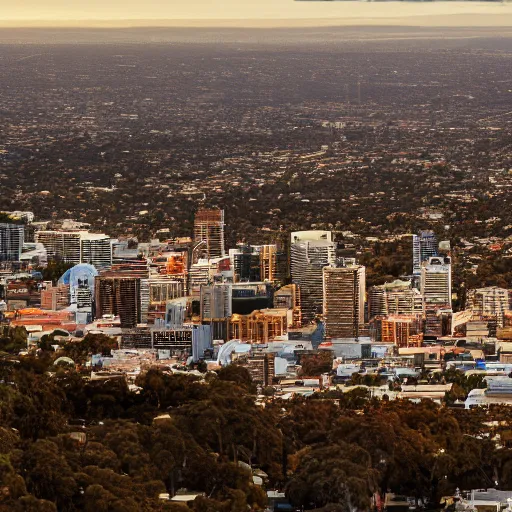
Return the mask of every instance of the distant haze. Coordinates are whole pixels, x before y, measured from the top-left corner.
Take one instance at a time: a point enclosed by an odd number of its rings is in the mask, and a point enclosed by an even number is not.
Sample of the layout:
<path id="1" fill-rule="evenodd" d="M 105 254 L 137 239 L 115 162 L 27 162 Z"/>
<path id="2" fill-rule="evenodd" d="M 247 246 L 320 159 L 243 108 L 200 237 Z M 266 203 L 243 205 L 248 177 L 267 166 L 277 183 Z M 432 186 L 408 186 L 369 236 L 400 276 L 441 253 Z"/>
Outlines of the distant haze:
<path id="1" fill-rule="evenodd" d="M 372 24 L 379 25 L 469 26 L 512 26 L 512 3 L 466 2 L 383 2 L 375 3 L 359 2 L 267 0 L 170 0 L 62 0 L 25 0 L 14 2 L 3 1 L 0 15 L 0 26 L 144 26 L 159 25 L 174 26 L 178 25 L 199 26 L 299 26 Z"/>

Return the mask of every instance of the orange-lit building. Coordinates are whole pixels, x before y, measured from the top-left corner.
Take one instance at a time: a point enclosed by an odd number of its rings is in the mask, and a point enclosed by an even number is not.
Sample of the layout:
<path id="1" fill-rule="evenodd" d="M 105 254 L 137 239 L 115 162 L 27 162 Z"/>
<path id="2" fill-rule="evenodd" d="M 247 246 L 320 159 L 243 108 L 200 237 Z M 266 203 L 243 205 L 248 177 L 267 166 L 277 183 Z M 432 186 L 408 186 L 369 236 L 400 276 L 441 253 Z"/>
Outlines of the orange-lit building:
<path id="1" fill-rule="evenodd" d="M 233 314 L 230 320 L 229 331 L 229 339 L 238 339 L 245 342 L 258 343 L 267 343 L 282 335 L 286 334 L 288 321 L 288 311 L 285 309 L 268 309 L 256 311 L 248 315 Z"/>
<path id="2" fill-rule="evenodd" d="M 302 319 L 300 298 L 299 287 L 295 284 L 290 284 L 285 286 L 284 286 L 275 292 L 274 297 L 274 308 L 279 309 L 286 309 L 291 310 L 291 313 L 288 324 L 288 328 L 299 328 L 302 323 Z"/>
<path id="3" fill-rule="evenodd" d="M 70 302 L 70 285 L 59 285 L 57 286 L 52 286 L 46 289 L 41 291 L 41 309 L 46 310 L 51 310 L 55 311 L 64 309 L 69 306 Z"/>
<path id="4" fill-rule="evenodd" d="M 66 311 L 51 311 L 34 308 L 30 308 L 26 309 L 21 309 L 16 311 L 13 319 L 11 320 L 10 325 L 14 327 L 19 326 L 40 326 L 43 332 L 50 332 L 59 328 L 72 332 L 76 330 L 76 323 L 74 317 L 74 313 Z"/>

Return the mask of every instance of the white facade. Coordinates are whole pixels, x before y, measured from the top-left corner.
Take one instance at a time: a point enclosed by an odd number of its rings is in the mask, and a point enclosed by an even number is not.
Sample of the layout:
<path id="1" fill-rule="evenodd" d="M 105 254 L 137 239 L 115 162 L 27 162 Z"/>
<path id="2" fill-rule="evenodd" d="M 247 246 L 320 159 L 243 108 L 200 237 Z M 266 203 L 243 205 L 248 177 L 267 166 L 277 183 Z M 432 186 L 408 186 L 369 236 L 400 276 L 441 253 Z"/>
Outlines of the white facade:
<path id="1" fill-rule="evenodd" d="M 301 240 L 291 244 L 291 271 L 292 283 L 299 286 L 303 321 L 307 322 L 311 321 L 315 318 L 316 314 L 320 313 L 323 306 L 323 267 L 334 265 L 335 261 L 335 245 L 332 241 L 332 236 L 330 232 L 297 232 L 300 233 L 321 233 L 321 239 L 303 240 L 298 236 L 294 237 L 298 233 L 292 233 L 292 240 Z"/>
<path id="2" fill-rule="evenodd" d="M 35 235 L 36 242 L 43 244 L 47 251 L 48 259 L 60 259 L 66 262 L 75 264 L 84 263 L 90 264 L 99 269 L 106 269 L 111 267 L 112 263 L 112 246 L 110 237 L 104 234 L 90 233 L 86 231 L 38 231 Z"/>

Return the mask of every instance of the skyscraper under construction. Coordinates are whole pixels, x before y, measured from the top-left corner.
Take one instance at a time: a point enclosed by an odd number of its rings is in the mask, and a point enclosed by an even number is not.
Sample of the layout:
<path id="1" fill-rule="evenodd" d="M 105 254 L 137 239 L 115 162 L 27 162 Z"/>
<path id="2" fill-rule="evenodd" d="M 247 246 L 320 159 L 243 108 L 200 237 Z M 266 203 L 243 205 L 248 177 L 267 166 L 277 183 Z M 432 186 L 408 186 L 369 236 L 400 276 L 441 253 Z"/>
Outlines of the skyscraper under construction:
<path id="1" fill-rule="evenodd" d="M 224 210 L 216 209 L 199 209 L 196 213 L 194 223 L 194 241 L 197 243 L 204 242 L 204 248 L 203 253 L 204 257 L 210 259 L 215 258 L 219 258 L 225 255 L 224 232 Z"/>

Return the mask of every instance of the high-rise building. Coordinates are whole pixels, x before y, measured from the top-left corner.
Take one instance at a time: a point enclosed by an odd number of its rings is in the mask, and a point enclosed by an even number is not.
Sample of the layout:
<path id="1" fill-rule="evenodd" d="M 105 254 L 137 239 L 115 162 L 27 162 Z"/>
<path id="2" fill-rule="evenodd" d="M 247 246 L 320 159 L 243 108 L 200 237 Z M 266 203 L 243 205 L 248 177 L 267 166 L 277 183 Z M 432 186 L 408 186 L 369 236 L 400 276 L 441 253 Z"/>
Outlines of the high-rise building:
<path id="1" fill-rule="evenodd" d="M 285 282 L 285 277 L 286 269 L 283 269 L 283 258 L 287 261 L 287 255 L 278 250 L 275 244 L 256 246 L 240 244 L 238 249 L 230 249 L 229 253 L 232 264 L 235 282 L 242 281 L 267 281 L 271 282 L 278 281 Z M 278 268 L 280 263 L 281 268 Z"/>
<path id="2" fill-rule="evenodd" d="M 423 263 L 422 267 L 421 282 L 421 293 L 423 297 L 426 320 L 425 335 L 439 336 L 443 334 L 442 317 L 441 311 L 451 311 L 452 282 L 451 275 L 451 259 L 448 257 L 430 257 L 428 261 Z"/>
<path id="3" fill-rule="evenodd" d="M 189 308 L 190 303 L 186 297 L 182 297 L 175 299 L 173 299 L 167 302 L 166 307 L 165 326 L 172 329 L 179 328 L 183 327 L 186 319 Z"/>
<path id="4" fill-rule="evenodd" d="M 108 273 L 95 277 L 95 300 L 96 318 L 101 318 L 105 315 L 112 315 L 120 317 L 121 328 L 132 328 L 142 321 L 141 292 L 141 278 L 137 276 L 132 276 L 113 273 Z"/>
<path id="5" fill-rule="evenodd" d="M 423 262 L 428 261 L 430 257 L 438 256 L 438 244 L 436 236 L 433 231 L 421 231 L 419 235 L 413 235 L 413 275 L 421 275 L 421 266 Z"/>
<path id="6" fill-rule="evenodd" d="M 329 338 L 358 338 L 362 333 L 364 325 L 365 281 L 365 267 L 351 263 L 345 266 L 331 266 L 323 268 L 323 314 L 325 326 L 325 335 Z"/>
<path id="7" fill-rule="evenodd" d="M 77 264 L 81 263 L 81 232 L 51 231 L 47 231 L 40 231 L 36 232 L 35 237 L 36 242 L 43 244 L 47 251 L 47 256 L 49 260 L 59 259 L 65 262 L 70 263 Z"/>
<path id="8" fill-rule="evenodd" d="M 0 261 L 20 261 L 24 242 L 24 226 L 20 224 L 0 223 Z"/>
<path id="9" fill-rule="evenodd" d="M 399 316 L 392 315 L 382 320 L 381 329 L 381 342 L 386 343 L 391 343 L 396 344 L 399 348 L 413 346 L 421 346 L 422 334 L 418 334 L 415 328 L 417 321 L 416 317 L 405 316 L 397 315 Z"/>
<path id="10" fill-rule="evenodd" d="M 274 308 L 283 308 L 289 310 L 291 314 L 289 320 L 289 326 L 293 328 L 297 328 L 301 326 L 302 322 L 300 299 L 300 295 L 298 286 L 294 284 L 286 285 L 275 292 L 274 297 Z"/>
<path id="11" fill-rule="evenodd" d="M 413 275 L 417 276 L 421 275 L 421 252 L 420 237 L 417 235 L 412 235 L 413 255 Z"/>
<path id="12" fill-rule="evenodd" d="M 384 316 L 392 314 L 405 315 L 423 314 L 423 298 L 418 289 L 412 287 L 411 281 L 406 281 L 396 280 L 379 286 L 372 287 L 368 292 L 368 317 L 371 319 L 377 316 Z"/>
<path id="13" fill-rule="evenodd" d="M 272 280 L 278 283 L 282 286 L 291 283 L 290 264 L 290 250 L 291 242 L 290 237 L 283 232 L 280 232 L 275 241 L 275 274 Z M 262 275 L 262 279 L 265 280 L 265 275 Z M 273 247 L 272 245 L 267 247 Z"/>
<path id="14" fill-rule="evenodd" d="M 185 295 L 184 290 L 184 282 L 174 280 L 164 277 L 150 277 L 148 281 L 148 290 L 149 294 L 148 303 L 148 321 L 153 324 L 157 319 L 164 320 L 166 313 L 167 302 Z"/>
<path id="15" fill-rule="evenodd" d="M 210 259 L 223 257 L 225 255 L 224 228 L 224 210 L 216 209 L 199 209 L 196 213 L 194 223 L 194 243 L 204 242 L 204 248 L 202 257 Z"/>
<path id="16" fill-rule="evenodd" d="M 102 234 L 97 234 L 85 232 L 81 237 L 81 262 L 90 264 L 94 266 L 98 269 L 107 269 L 111 267 L 112 263 L 112 249 L 111 240 L 109 236 Z"/>
<path id="17" fill-rule="evenodd" d="M 208 322 L 216 320 L 225 320 L 231 316 L 232 312 L 232 284 L 213 284 L 215 285 L 201 286 L 200 299 L 201 322 Z"/>
<path id="18" fill-rule="evenodd" d="M 373 342 L 393 343 L 399 347 L 420 346 L 423 340 L 423 333 L 424 323 L 422 314 L 408 315 L 397 315 L 393 314 L 391 315 L 374 317 L 370 322 L 370 335 Z"/>
<path id="19" fill-rule="evenodd" d="M 314 320 L 315 316 L 322 312 L 323 300 L 323 267 L 335 264 L 335 244 L 332 240 L 332 232 L 324 231 L 306 231 L 291 233 L 291 269 L 292 283 L 299 287 L 303 323 L 308 323 Z"/>
<path id="20" fill-rule="evenodd" d="M 473 320 L 496 319 L 498 327 L 504 327 L 504 322 L 505 314 L 510 308 L 510 295 L 507 289 L 496 287 L 488 287 L 473 290 L 469 290 L 468 294 L 466 307 L 472 310 Z"/>
<path id="21" fill-rule="evenodd" d="M 233 269 L 235 281 L 260 281 L 261 270 L 260 261 L 260 248 L 261 247 L 241 244 L 238 249 L 233 249 L 229 251 Z"/>
<path id="22" fill-rule="evenodd" d="M 202 324 L 209 324 L 212 329 L 213 339 L 221 339 L 225 341 L 229 340 L 229 322 L 232 312 L 232 284 L 224 283 L 209 285 L 202 285 L 200 291 L 200 318 Z"/>
<path id="23" fill-rule="evenodd" d="M 277 280 L 277 245 L 262 245 L 259 252 L 260 260 L 260 279 L 263 281 L 268 281 L 272 282 Z"/>
<path id="24" fill-rule="evenodd" d="M 421 231 L 419 236 L 420 240 L 420 254 L 422 262 L 428 261 L 430 258 L 438 255 L 438 244 L 436 236 L 433 231 Z"/>
<path id="25" fill-rule="evenodd" d="M 99 269 L 107 269 L 111 267 L 112 263 L 112 253 L 111 238 L 104 234 L 90 233 L 86 231 L 36 231 L 35 237 L 36 243 L 42 243 L 47 251 L 48 259 L 55 259 L 74 264 L 85 263 L 90 264 Z"/>

